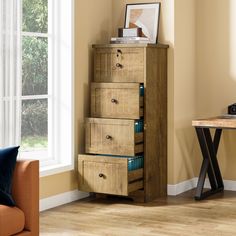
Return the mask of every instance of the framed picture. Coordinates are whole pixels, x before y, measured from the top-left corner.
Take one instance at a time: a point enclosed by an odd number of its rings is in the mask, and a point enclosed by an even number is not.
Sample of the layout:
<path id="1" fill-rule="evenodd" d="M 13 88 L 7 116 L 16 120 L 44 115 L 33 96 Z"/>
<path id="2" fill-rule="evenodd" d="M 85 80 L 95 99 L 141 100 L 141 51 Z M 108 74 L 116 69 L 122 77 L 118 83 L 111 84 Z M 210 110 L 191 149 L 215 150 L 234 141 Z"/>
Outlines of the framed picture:
<path id="1" fill-rule="evenodd" d="M 126 5 L 125 24 L 125 28 L 134 28 L 138 27 L 142 28 L 142 37 L 146 37 L 150 39 L 150 43 L 157 43 L 158 37 L 159 20 L 160 12 L 160 3 L 145 3 L 143 4 L 128 4 Z"/>

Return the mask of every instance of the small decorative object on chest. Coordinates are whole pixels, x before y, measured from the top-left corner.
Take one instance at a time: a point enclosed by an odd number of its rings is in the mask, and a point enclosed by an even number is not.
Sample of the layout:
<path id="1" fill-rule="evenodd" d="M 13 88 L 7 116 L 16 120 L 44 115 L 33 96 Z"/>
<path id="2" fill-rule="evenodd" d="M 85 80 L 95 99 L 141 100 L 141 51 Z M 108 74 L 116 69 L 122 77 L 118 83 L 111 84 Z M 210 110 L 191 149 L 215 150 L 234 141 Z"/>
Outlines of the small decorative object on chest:
<path id="1" fill-rule="evenodd" d="M 236 115 L 236 103 L 233 104 L 228 106 L 228 114 L 232 115 Z"/>

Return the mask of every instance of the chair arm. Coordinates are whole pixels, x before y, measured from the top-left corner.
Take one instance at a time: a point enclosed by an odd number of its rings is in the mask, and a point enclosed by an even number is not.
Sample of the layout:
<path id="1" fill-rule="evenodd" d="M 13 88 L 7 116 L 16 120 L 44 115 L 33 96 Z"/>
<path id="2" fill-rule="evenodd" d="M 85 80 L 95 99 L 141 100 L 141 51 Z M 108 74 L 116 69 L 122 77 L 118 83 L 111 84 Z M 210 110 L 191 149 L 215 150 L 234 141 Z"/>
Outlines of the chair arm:
<path id="1" fill-rule="evenodd" d="M 12 190 L 12 194 L 17 206 L 24 212 L 25 216 L 25 230 L 31 231 L 33 235 L 39 235 L 39 161 L 35 160 L 17 160 L 16 167 L 14 172 Z"/>

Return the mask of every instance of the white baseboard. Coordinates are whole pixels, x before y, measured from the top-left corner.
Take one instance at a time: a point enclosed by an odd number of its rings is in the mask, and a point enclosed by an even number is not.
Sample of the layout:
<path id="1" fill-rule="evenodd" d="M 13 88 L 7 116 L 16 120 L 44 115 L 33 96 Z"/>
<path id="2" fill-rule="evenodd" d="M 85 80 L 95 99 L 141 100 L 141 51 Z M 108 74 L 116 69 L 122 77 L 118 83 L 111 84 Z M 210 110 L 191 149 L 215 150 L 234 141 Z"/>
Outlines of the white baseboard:
<path id="1" fill-rule="evenodd" d="M 174 185 L 168 185 L 167 192 L 168 190 L 168 195 L 173 196 L 175 196 L 182 193 L 192 189 L 196 187 L 197 185 L 197 179 L 199 178 L 192 178 L 194 179 L 187 180 Z"/>
<path id="2" fill-rule="evenodd" d="M 46 198 L 40 200 L 40 211 L 44 211 L 55 207 L 69 203 L 74 201 L 88 197 L 90 195 L 87 193 L 76 190 L 68 192 L 67 192 L 60 194 L 56 195 Z"/>
<path id="3" fill-rule="evenodd" d="M 40 211 L 44 211 L 58 206 L 62 205 L 88 197 L 90 195 L 87 193 L 76 190 L 75 190 L 73 191 L 72 191 L 56 195 L 46 198 L 40 200 Z M 184 181 L 174 185 L 168 185 L 168 195 L 173 196 L 183 193 L 192 189 L 196 188 L 198 179 L 197 177 L 196 177 L 189 180 Z M 236 191 L 236 181 L 226 180 L 224 180 L 224 189 L 227 190 L 232 191 Z M 207 179 L 206 179 L 204 187 L 206 188 L 210 188 L 209 180 Z"/>
<path id="4" fill-rule="evenodd" d="M 223 180 L 224 184 L 224 190 L 231 191 L 236 191 L 236 181 L 228 180 Z M 204 187 L 206 188 L 210 188 L 210 186 L 209 179 L 206 179 Z"/>
<path id="5" fill-rule="evenodd" d="M 224 180 L 224 189 L 230 191 L 236 191 L 236 181 L 226 180 Z"/>
<path id="6" fill-rule="evenodd" d="M 198 178 L 196 177 L 189 180 L 184 181 L 174 185 L 168 185 L 168 195 L 172 196 L 176 196 L 177 195 L 185 192 L 192 189 L 196 188 L 198 180 Z M 224 184 L 224 189 L 230 191 L 236 191 L 236 181 L 227 180 L 223 180 Z M 209 179 L 206 179 L 204 186 L 206 188 L 210 188 L 210 186 Z"/>

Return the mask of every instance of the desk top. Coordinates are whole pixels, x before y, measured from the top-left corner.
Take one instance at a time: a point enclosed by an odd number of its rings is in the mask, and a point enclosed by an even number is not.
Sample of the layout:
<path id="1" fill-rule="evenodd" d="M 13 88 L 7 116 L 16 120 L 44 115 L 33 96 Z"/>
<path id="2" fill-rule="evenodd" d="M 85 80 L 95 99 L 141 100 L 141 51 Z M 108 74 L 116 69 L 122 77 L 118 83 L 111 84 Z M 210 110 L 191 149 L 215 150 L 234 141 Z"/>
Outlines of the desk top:
<path id="1" fill-rule="evenodd" d="M 197 119 L 192 121 L 192 126 L 198 127 L 213 128 L 223 128 L 236 129 L 236 116 L 234 115 L 222 115 L 224 116 L 220 116 L 211 118 L 201 119 Z"/>

